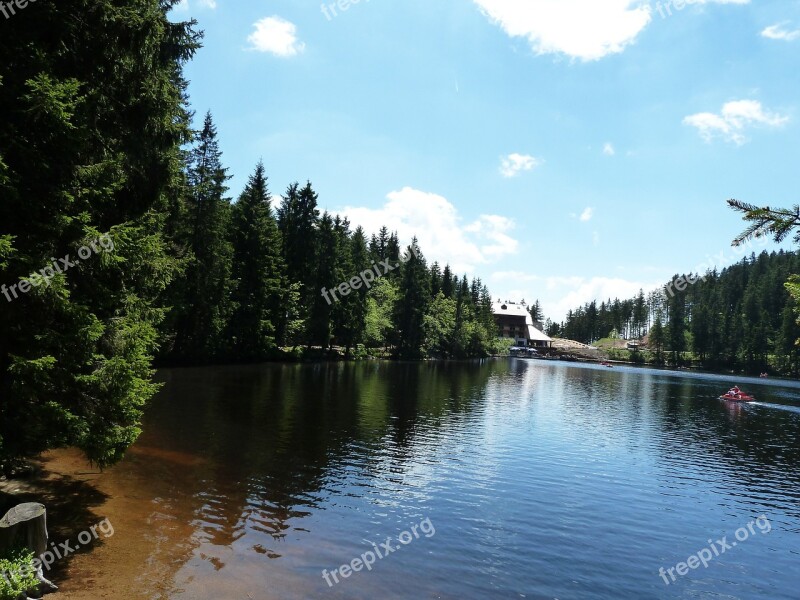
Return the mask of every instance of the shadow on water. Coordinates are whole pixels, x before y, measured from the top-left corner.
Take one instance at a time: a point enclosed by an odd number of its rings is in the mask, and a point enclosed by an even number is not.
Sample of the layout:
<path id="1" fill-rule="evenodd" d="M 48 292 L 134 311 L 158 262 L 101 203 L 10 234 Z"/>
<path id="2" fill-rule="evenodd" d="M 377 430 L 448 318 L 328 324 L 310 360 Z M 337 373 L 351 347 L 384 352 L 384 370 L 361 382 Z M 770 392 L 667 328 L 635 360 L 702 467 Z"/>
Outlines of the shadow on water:
<path id="1" fill-rule="evenodd" d="M 102 507 L 108 499 L 107 495 L 100 491 L 91 483 L 66 476 L 53 474 L 39 462 L 37 466 L 34 485 L 30 485 L 27 479 L 10 481 L 5 484 L 7 489 L 18 490 L 13 493 L 0 491 L 0 516 L 4 514 L 16 505 L 24 503 L 39 503 L 47 506 L 47 516 L 49 541 L 58 545 L 69 540 L 69 546 L 73 551 L 62 559 L 56 560 L 46 576 L 56 580 L 63 579 L 69 568 L 70 562 L 80 555 L 92 553 L 97 546 L 103 543 L 102 538 L 89 545 L 75 549 L 77 536 L 82 532 L 87 531 L 101 520 L 94 510 Z M 43 485 L 39 484 L 43 481 L 47 482 Z"/>

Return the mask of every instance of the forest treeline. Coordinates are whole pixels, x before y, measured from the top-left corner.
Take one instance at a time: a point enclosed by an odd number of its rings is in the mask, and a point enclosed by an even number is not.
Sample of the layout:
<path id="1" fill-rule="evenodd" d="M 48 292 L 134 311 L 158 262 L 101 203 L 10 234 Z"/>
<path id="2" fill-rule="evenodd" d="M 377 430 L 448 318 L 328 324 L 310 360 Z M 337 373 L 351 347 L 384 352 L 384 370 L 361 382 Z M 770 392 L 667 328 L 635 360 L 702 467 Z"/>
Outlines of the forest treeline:
<path id="1" fill-rule="evenodd" d="M 799 374 L 800 352 L 796 342 L 800 336 L 796 310 L 797 304 L 786 285 L 792 274 L 800 273 L 800 253 L 782 251 L 752 254 L 723 270 L 672 278 L 673 283 L 646 295 L 642 292 L 632 299 L 589 303 L 569 313 L 562 324 L 548 323 L 549 333 L 589 344 L 608 337 L 619 336 L 629 340 L 646 337 L 655 362 L 683 365 L 694 361 L 708 368 L 723 368 L 756 373 L 769 372 L 795 376 Z"/>
<path id="2" fill-rule="evenodd" d="M 171 307 L 161 328 L 161 357 L 170 360 L 197 362 L 286 358 L 287 349 L 340 347 L 345 355 L 372 353 L 405 359 L 486 357 L 497 343 L 490 291 L 479 280 L 455 275 L 447 264 L 443 268 L 436 262 L 429 266 L 416 240 L 403 249 L 396 234 L 384 227 L 369 236 L 360 226 L 353 229 L 345 216 L 321 212 L 312 183 L 290 185 L 281 197 L 272 199 L 263 163 L 258 164 L 236 203 L 227 198 L 226 171 L 211 114 L 207 115 L 196 142 L 187 153 L 184 191 L 170 207 L 166 219 L 174 224 L 167 236 L 178 257 L 183 257 L 185 267 L 165 292 L 165 304 Z"/>
<path id="3" fill-rule="evenodd" d="M 489 292 L 478 280 L 470 281 L 426 260 L 416 241 L 405 250 L 386 228 L 369 237 L 342 217 L 320 212 L 313 185 L 292 184 L 281 198 L 271 198 L 264 167 L 259 164 L 234 203 L 228 193 L 226 172 L 211 116 L 195 133 L 183 70 L 203 41 L 195 22 L 173 22 L 168 15 L 176 0 L 72 0 L 36 3 L 2 25 L 0 79 L 0 285 L 0 467 L 9 474 L 15 460 L 55 447 L 77 446 L 99 466 L 115 463 L 138 436 L 143 407 L 158 389 L 153 382 L 153 359 L 191 363 L 258 360 L 293 356 L 303 348 L 338 346 L 352 354 L 372 351 L 401 358 L 486 356 L 496 341 Z M 384 260 L 394 268 L 369 286 L 363 285 L 331 302 L 322 295 Z M 113 252 L 80 253 L 95 240 L 111 240 Z"/>

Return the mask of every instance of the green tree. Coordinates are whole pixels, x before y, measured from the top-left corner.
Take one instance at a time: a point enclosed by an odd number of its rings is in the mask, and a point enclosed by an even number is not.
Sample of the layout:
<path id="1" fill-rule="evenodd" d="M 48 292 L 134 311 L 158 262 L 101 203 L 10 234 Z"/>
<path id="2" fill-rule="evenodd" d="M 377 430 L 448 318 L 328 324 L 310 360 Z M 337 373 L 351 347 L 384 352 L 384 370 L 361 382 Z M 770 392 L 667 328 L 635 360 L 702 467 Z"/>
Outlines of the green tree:
<path id="1" fill-rule="evenodd" d="M 682 354 L 686 349 L 686 318 L 685 295 L 678 293 L 669 298 L 667 306 L 669 320 L 666 329 L 666 335 L 669 349 L 672 353 L 672 360 L 673 364 L 678 365 L 682 363 Z"/>
<path id="2" fill-rule="evenodd" d="M 447 298 L 440 291 L 432 300 L 424 317 L 424 326 L 425 334 L 424 351 L 427 356 L 439 358 L 451 358 L 453 349 L 453 336 L 456 329 L 456 301 L 451 298 Z"/>
<path id="3" fill-rule="evenodd" d="M 649 333 L 649 346 L 655 350 L 657 362 L 662 362 L 662 356 L 665 340 L 665 334 L 661 316 L 657 315 L 654 323 Z"/>
<path id="4" fill-rule="evenodd" d="M 6 304 L 0 314 L 0 461 L 6 471 L 10 462 L 57 446 L 79 446 L 91 461 L 103 467 L 117 461 L 138 436 L 143 407 L 158 387 L 152 383 L 151 356 L 157 345 L 156 327 L 165 314 L 159 301 L 179 266 L 163 233 L 168 202 L 181 194 L 181 145 L 189 141 L 189 120 L 184 101 L 183 65 L 200 45 L 193 23 L 172 23 L 166 14 L 174 1 L 77 0 L 33 3 L 4 28 L 0 41 L 0 54 L 14 59 L 0 62 L 0 198 L 0 281 L 13 286 L 68 254 L 73 262 L 77 249 L 108 233 L 114 251 L 97 252 Z"/>
<path id="5" fill-rule="evenodd" d="M 783 356 L 786 372 L 796 376 L 800 365 L 800 349 L 798 345 L 800 337 L 800 314 L 795 307 L 800 306 L 800 277 L 792 276 L 785 285 L 793 300 L 793 304 L 787 303 L 781 314 L 781 327 L 778 342 L 778 352 Z"/>
<path id="6" fill-rule="evenodd" d="M 544 322 L 544 317 L 539 300 L 537 300 L 529 307 L 529 311 L 534 322 Z"/>
<path id="7" fill-rule="evenodd" d="M 370 348 L 378 348 L 382 347 L 387 351 L 397 344 L 396 331 L 394 327 L 393 317 L 399 296 L 398 285 L 389 278 L 382 278 L 377 281 L 369 292 L 367 298 L 367 310 L 365 328 L 365 344 Z"/>
<path id="8" fill-rule="evenodd" d="M 235 305 L 228 334 L 232 344 L 234 356 L 246 359 L 264 358 L 274 351 L 277 344 L 278 329 L 284 321 L 282 306 L 286 285 L 284 278 L 279 233 L 272 211 L 269 191 L 263 163 L 259 162 L 245 189 L 233 209 L 233 261 L 234 299 Z"/>
<path id="9" fill-rule="evenodd" d="M 320 289 L 316 287 L 319 278 L 315 272 L 319 248 L 317 237 L 319 224 L 318 196 L 309 181 L 302 190 L 297 183 L 290 185 L 277 211 L 278 224 L 281 235 L 284 263 L 289 281 L 298 284 L 301 296 L 302 318 L 309 318 L 313 306 L 317 303 Z"/>
<path id="10" fill-rule="evenodd" d="M 196 144 L 189 153 L 189 162 L 187 166 L 188 204 L 191 224 L 189 245 L 192 255 L 184 282 L 182 302 L 176 307 L 177 328 L 175 354 L 179 358 L 192 361 L 208 361 L 225 356 L 228 341 L 223 337 L 233 310 L 232 295 L 232 271 L 233 249 L 231 242 L 231 201 L 226 197 L 228 174 L 222 163 L 217 133 L 211 114 L 207 113 Z"/>
<path id="11" fill-rule="evenodd" d="M 348 355 L 351 348 L 363 342 L 365 337 L 368 305 L 369 284 L 359 278 L 358 288 L 354 290 L 349 299 L 349 305 L 348 319 L 342 334 L 342 341 Z M 349 239 L 352 274 L 360 278 L 362 273 L 371 269 L 370 257 L 363 228 L 358 227 Z"/>
<path id="12" fill-rule="evenodd" d="M 315 236 L 315 255 L 314 262 L 315 266 L 313 283 L 306 289 L 315 291 L 310 298 L 310 308 L 306 334 L 306 344 L 311 345 L 318 345 L 326 348 L 330 346 L 334 335 L 333 326 L 333 316 L 335 307 L 343 298 L 339 293 L 339 285 L 343 282 L 344 274 L 341 268 L 340 257 L 338 253 L 340 247 L 334 219 L 329 213 L 325 212 L 320 219 L 318 229 Z"/>
<path id="13" fill-rule="evenodd" d="M 417 359 L 421 357 L 425 334 L 424 329 L 424 319 L 430 300 L 430 284 L 427 266 L 415 238 L 407 249 L 403 258 L 405 262 L 402 266 L 400 278 L 399 299 L 396 306 L 394 321 L 399 337 L 397 350 L 399 358 L 408 359 Z"/>

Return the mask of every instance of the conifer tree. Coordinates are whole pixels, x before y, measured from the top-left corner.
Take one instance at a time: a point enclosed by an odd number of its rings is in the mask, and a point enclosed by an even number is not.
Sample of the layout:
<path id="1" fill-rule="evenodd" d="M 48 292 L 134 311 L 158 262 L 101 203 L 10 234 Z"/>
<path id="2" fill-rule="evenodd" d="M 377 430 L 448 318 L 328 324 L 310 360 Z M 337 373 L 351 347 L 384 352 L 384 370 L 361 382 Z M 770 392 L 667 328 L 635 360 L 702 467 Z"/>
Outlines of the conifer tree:
<path id="1" fill-rule="evenodd" d="M 339 263 L 338 248 L 339 250 L 338 236 L 333 217 L 326 211 L 321 217 L 315 237 L 314 276 L 313 283 L 308 286 L 307 291 L 310 296 L 309 317 L 305 336 L 307 345 L 317 345 L 327 348 L 331 345 L 334 333 L 333 326 L 333 315 L 335 310 L 340 310 L 337 306 L 342 299 L 337 288 L 343 281 L 344 275 Z"/>
<path id="2" fill-rule="evenodd" d="M 415 237 L 403 256 L 404 263 L 401 268 L 399 297 L 395 311 L 395 316 L 394 320 L 399 339 L 397 351 L 400 358 L 407 359 L 417 359 L 421 357 L 425 333 L 424 328 L 425 316 L 430 300 L 430 284 L 427 266 Z"/>
<path id="3" fill-rule="evenodd" d="M 283 316 L 282 306 L 285 301 L 285 290 L 287 283 L 284 279 L 279 233 L 272 211 L 267 179 L 263 163 L 259 162 L 245 189 L 233 209 L 233 273 L 234 287 L 233 296 L 235 304 L 228 334 L 236 357 L 247 359 L 263 358 L 275 350 Z"/>
<path id="4" fill-rule="evenodd" d="M 138 435 L 142 409 L 156 389 L 151 376 L 151 356 L 158 344 L 156 327 L 165 314 L 158 301 L 179 267 L 163 233 L 167 203 L 180 194 L 180 146 L 190 138 L 181 67 L 200 45 L 193 23 L 173 23 L 166 14 L 175 1 L 141 0 L 136 3 L 105 0 L 32 3 L 3 27 L 0 51 L 0 110 L 0 283 L 26 287 L 21 281 L 44 269 L 49 280 L 10 300 L 0 295 L 0 463 L 5 471 L 13 460 L 66 444 L 81 448 L 90 460 L 102 467 L 116 462 Z M 75 261 L 78 249 L 102 237 L 112 243 L 83 260 Z M 69 266 L 56 262 L 69 254 Z"/>
<path id="5" fill-rule="evenodd" d="M 296 183 L 290 185 L 278 211 L 278 224 L 281 235 L 284 261 L 289 282 L 299 283 L 304 317 L 308 316 L 320 293 L 315 287 L 318 278 L 315 273 L 318 248 L 317 240 L 319 219 L 318 197 L 309 181 L 303 189 Z"/>
<path id="6" fill-rule="evenodd" d="M 189 153 L 187 169 L 188 194 L 187 199 L 191 225 L 189 245 L 193 256 L 186 273 L 182 303 L 176 309 L 178 313 L 175 352 L 179 358 L 194 361 L 206 361 L 224 356 L 228 342 L 224 337 L 232 311 L 231 280 L 233 249 L 231 242 L 231 207 L 226 182 L 230 178 L 222 164 L 222 155 L 217 137 L 217 130 L 209 111 L 206 116 L 196 144 Z"/>

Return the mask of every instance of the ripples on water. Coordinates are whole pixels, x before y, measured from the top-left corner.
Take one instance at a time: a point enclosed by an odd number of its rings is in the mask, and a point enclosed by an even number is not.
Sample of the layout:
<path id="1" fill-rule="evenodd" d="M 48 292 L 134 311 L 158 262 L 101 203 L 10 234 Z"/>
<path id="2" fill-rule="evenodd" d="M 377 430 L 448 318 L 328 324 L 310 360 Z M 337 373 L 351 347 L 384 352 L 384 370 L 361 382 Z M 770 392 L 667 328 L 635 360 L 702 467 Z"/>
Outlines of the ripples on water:
<path id="1" fill-rule="evenodd" d="M 758 397 L 756 405 L 730 406 L 717 398 L 735 379 L 624 368 L 614 370 L 549 362 L 506 360 L 455 364 L 388 364 L 238 367 L 163 371 L 167 386 L 149 411 L 144 435 L 121 469 L 135 481 L 159 478 L 169 485 L 150 498 L 148 511 L 159 516 L 139 533 L 161 540 L 151 559 L 171 582 L 171 591 L 153 598 L 411 598 L 647 599 L 654 598 L 797 599 L 800 520 L 800 403 L 800 387 L 794 383 L 735 380 Z M 757 534 L 712 562 L 667 587 L 658 574 L 707 546 L 709 538 L 728 536 L 763 514 L 774 528 L 768 535 Z M 437 531 L 330 588 L 321 577 L 323 568 L 330 571 L 428 517 Z M 136 492 L 147 498 L 146 482 Z"/>

